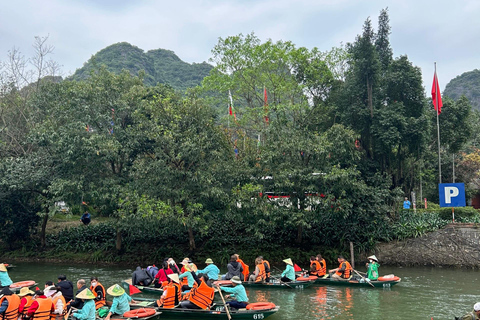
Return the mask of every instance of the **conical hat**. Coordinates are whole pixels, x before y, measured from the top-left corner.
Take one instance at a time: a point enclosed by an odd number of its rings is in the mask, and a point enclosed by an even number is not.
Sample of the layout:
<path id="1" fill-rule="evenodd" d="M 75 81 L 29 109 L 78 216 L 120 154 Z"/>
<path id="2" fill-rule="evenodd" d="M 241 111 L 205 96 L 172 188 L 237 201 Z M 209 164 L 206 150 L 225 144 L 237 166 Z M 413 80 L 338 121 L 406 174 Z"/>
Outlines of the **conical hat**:
<path id="1" fill-rule="evenodd" d="M 0 271 L 6 272 L 7 270 L 7 269 L 3 263 L 1 263 L 0 266 Z"/>
<path id="2" fill-rule="evenodd" d="M 171 274 L 167 275 L 171 280 L 177 283 L 180 283 L 180 280 L 178 274 L 174 273 L 175 274 Z"/>
<path id="3" fill-rule="evenodd" d="M 120 296 L 124 294 L 125 292 L 125 291 L 120 285 L 116 284 L 107 289 L 107 293 L 111 295 L 112 296 Z"/>
<path id="4" fill-rule="evenodd" d="M 32 291 L 27 287 L 22 287 L 20 290 L 20 291 L 17 295 L 21 297 L 25 296 L 29 294 L 34 295 L 34 292 Z"/>
<path id="5" fill-rule="evenodd" d="M 91 290 L 87 288 L 87 289 L 82 290 L 81 292 L 76 295 L 76 298 L 89 300 L 90 299 L 94 299 L 95 297 Z"/>
<path id="6" fill-rule="evenodd" d="M 207 258 L 209 259 L 206 259 L 205 263 L 208 264 L 213 264 L 214 263 L 212 259 L 211 258 Z"/>
<path id="7" fill-rule="evenodd" d="M 371 255 L 373 256 L 370 256 L 366 259 L 371 259 L 376 261 L 377 263 L 378 261 L 378 260 L 375 255 Z"/>
<path id="8" fill-rule="evenodd" d="M 289 264 L 293 266 L 293 262 L 292 262 L 291 258 L 289 258 L 282 261 L 285 262 L 287 264 Z"/>

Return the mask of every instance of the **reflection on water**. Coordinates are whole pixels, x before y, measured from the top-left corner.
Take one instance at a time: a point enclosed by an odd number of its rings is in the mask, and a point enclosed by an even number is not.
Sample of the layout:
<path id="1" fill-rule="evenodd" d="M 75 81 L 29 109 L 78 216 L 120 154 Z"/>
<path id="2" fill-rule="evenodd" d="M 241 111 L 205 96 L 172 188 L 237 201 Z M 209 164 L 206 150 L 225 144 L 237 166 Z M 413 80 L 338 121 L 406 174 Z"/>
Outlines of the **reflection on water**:
<path id="1" fill-rule="evenodd" d="M 467 270 L 432 268 L 398 268 L 383 267 L 379 270 L 383 274 L 393 273 L 403 278 L 401 283 L 389 289 L 362 287 L 342 287 L 314 285 L 303 290 L 287 289 L 274 289 L 260 290 L 256 288 L 246 288 L 251 302 L 272 302 L 280 306 L 280 311 L 268 319 L 274 320 L 285 319 L 334 319 L 338 320 L 349 319 L 385 319 L 394 320 L 417 319 L 452 319 L 456 316 L 460 316 L 471 310 L 475 302 L 480 301 L 480 291 L 477 287 L 479 271 Z M 102 284 L 108 287 L 125 279 L 130 278 L 135 266 L 128 268 L 121 266 L 98 267 L 93 265 L 74 264 L 24 263 L 14 263 L 17 267 L 9 272 L 13 281 L 34 280 L 39 283 L 39 287 L 43 288 L 44 283 L 48 280 L 56 282 L 58 274 L 66 274 L 69 280 L 73 282 L 81 278 L 89 280 L 91 276 L 97 276 Z"/>

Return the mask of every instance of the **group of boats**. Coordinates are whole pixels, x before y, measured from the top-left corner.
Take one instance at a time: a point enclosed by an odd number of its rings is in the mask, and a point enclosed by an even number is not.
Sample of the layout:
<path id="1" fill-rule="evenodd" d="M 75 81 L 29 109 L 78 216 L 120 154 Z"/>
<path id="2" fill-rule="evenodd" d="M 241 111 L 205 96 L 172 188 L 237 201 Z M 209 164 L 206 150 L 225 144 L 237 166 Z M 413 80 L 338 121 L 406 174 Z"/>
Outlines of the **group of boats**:
<path id="1" fill-rule="evenodd" d="M 132 286 L 131 280 L 126 280 L 121 283 L 127 293 L 131 293 L 131 288 L 135 287 L 142 293 L 152 295 L 152 298 L 144 298 L 134 297 L 136 303 L 132 303 L 130 312 L 121 316 L 112 317 L 112 319 L 125 320 L 133 319 L 156 320 L 157 318 L 194 319 L 253 319 L 255 320 L 264 319 L 276 313 L 281 308 L 270 302 L 263 302 L 251 303 L 244 309 L 233 309 L 227 308 L 223 298 L 217 288 L 213 305 L 208 310 L 176 308 L 169 309 L 156 307 L 156 301 L 164 291 L 160 288 L 156 288 L 152 286 Z M 381 277 L 374 281 L 369 281 L 359 274 L 355 275 L 348 279 L 340 280 L 332 278 L 328 275 L 323 277 L 307 276 L 303 276 L 297 277 L 296 281 L 288 282 L 284 282 L 277 278 L 272 277 L 271 282 L 242 282 L 243 286 L 247 288 L 264 289 L 302 290 L 314 285 L 366 287 L 381 288 L 388 288 L 400 282 L 401 278 L 391 275 Z M 23 287 L 34 287 L 38 284 L 33 281 L 28 280 L 14 283 L 10 287 L 12 291 L 18 291 Z M 223 286 L 231 286 L 232 282 L 228 280 L 214 281 L 214 285 Z"/>

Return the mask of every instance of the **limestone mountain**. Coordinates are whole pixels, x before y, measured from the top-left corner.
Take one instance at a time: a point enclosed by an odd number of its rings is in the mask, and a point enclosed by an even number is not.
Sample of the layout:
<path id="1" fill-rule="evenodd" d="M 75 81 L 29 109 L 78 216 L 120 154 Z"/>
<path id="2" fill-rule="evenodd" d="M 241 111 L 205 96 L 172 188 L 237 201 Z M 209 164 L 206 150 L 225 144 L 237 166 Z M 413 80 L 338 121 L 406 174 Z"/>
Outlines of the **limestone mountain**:
<path id="1" fill-rule="evenodd" d="M 455 100 L 459 99 L 463 94 L 468 98 L 472 106 L 472 108 L 480 110 L 480 70 L 476 69 L 475 70 L 463 73 L 462 75 L 458 76 L 453 79 L 447 84 L 443 94 Z"/>
<path id="2" fill-rule="evenodd" d="M 118 73 L 125 69 L 136 75 L 141 70 L 145 70 L 145 84 L 154 86 L 158 83 L 170 84 L 173 88 L 183 91 L 188 88 L 199 85 L 204 77 L 208 75 L 210 71 L 213 67 L 206 62 L 189 64 L 181 60 L 173 51 L 162 49 L 158 49 L 145 52 L 141 49 L 126 42 L 111 45 L 101 50 L 94 55 L 80 68 L 76 70 L 70 79 L 77 80 L 82 80 L 89 76 L 91 70 L 104 64 L 110 72 Z"/>

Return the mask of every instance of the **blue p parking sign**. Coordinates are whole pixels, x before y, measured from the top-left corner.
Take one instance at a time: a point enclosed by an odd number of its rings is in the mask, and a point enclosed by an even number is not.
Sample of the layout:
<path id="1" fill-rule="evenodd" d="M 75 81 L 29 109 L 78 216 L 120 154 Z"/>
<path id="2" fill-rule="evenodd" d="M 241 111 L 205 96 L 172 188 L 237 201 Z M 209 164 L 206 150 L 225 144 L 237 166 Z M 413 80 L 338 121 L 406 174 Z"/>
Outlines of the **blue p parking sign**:
<path id="1" fill-rule="evenodd" d="M 439 185 L 439 191 L 440 207 L 466 207 L 465 194 L 465 190 L 464 183 L 443 183 Z"/>

